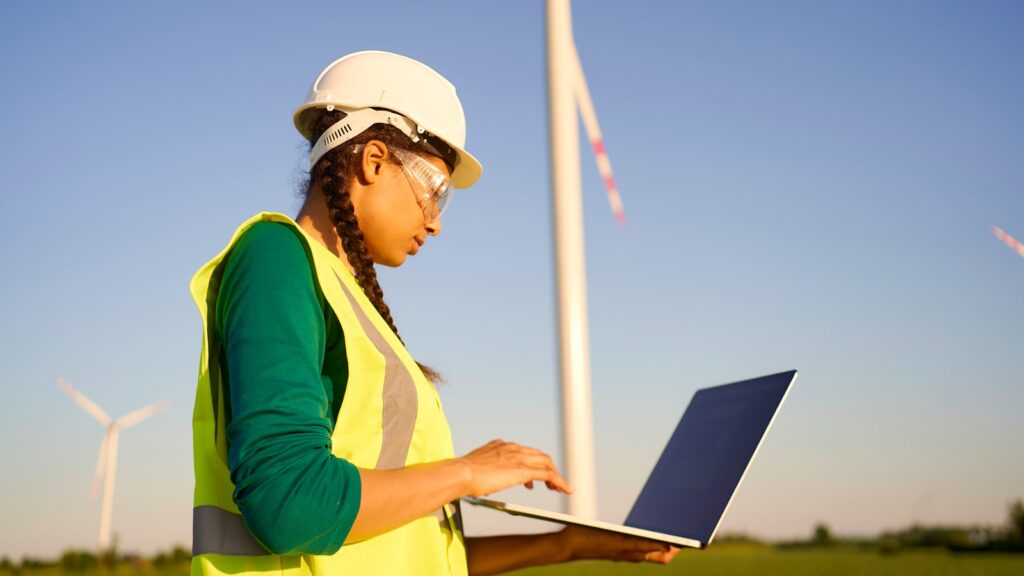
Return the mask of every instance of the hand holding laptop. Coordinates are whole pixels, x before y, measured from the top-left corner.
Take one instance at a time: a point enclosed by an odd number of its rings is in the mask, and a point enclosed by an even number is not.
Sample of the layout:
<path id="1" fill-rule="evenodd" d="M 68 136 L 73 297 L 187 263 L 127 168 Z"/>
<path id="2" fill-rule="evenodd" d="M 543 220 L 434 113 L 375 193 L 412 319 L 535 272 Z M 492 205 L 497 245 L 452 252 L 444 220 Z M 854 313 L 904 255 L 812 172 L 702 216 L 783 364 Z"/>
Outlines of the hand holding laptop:
<path id="1" fill-rule="evenodd" d="M 520 483 L 532 490 L 534 481 L 544 481 L 549 489 L 564 493 L 571 494 L 573 490 L 559 472 L 549 455 L 537 449 L 495 439 L 460 458 L 470 471 L 470 492 L 472 496 L 486 495 Z M 570 525 L 552 535 L 561 561 L 582 560 L 586 559 L 669 564 L 680 549 L 665 543 L 630 535 L 610 533 L 585 527 Z"/>
<path id="2" fill-rule="evenodd" d="M 558 533 L 563 540 L 562 548 L 570 552 L 569 560 L 603 560 L 637 562 L 648 562 L 669 564 L 682 548 L 653 540 L 574 525 L 568 525 Z"/>

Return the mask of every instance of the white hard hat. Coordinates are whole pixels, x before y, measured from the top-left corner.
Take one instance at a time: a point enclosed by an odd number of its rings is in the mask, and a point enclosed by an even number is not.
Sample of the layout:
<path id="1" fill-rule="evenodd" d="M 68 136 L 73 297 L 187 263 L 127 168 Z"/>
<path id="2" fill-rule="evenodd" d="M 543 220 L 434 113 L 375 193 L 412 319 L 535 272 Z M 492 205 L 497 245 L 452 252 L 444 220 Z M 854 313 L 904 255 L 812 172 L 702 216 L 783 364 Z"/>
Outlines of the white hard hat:
<path id="1" fill-rule="evenodd" d="M 304 103 L 295 110 L 294 123 L 300 133 L 308 139 L 317 109 L 340 109 L 346 112 L 347 124 L 340 123 L 327 131 L 316 144 L 311 155 L 311 166 L 328 150 L 353 137 L 375 123 L 394 124 L 416 142 L 425 132 L 439 139 L 452 148 L 456 155 L 451 184 L 457 188 L 468 188 L 481 176 L 482 167 L 478 160 L 465 150 L 466 126 L 464 112 L 454 86 L 441 75 L 426 65 L 411 58 L 383 51 L 361 51 L 341 57 L 326 67 L 315 80 Z"/>

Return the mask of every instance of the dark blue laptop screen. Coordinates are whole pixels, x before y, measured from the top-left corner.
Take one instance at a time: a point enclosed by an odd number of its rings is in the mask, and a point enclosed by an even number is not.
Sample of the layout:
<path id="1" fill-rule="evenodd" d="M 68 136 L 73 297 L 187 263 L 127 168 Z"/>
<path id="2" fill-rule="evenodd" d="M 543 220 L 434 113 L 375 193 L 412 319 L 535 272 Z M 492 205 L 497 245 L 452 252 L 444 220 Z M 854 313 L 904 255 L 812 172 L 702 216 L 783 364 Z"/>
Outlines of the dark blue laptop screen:
<path id="1" fill-rule="evenodd" d="M 707 544 L 795 375 L 795 370 L 745 381 L 697 390 L 664 451 L 625 522 L 629 526 L 694 539 Z"/>

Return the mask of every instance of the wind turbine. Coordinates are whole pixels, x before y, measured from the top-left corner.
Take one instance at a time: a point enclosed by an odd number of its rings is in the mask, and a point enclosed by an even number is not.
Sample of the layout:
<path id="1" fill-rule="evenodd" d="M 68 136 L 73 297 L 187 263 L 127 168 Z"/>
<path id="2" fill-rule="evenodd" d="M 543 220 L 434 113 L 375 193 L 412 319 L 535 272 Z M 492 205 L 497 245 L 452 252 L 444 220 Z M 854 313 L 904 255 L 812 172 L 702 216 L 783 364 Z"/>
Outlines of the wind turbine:
<path id="1" fill-rule="evenodd" d="M 557 298 L 558 303 L 563 447 L 567 478 L 576 491 L 568 500 L 569 514 L 590 519 L 597 518 L 597 501 L 594 458 L 584 246 L 577 109 L 582 116 L 608 196 L 612 211 L 621 226 L 625 224 L 625 215 L 605 149 L 573 37 L 569 0 L 547 0 L 548 83 Z"/>
<path id="2" fill-rule="evenodd" d="M 996 237 L 1012 249 L 1017 252 L 1020 256 L 1024 257 L 1024 244 L 1017 240 L 997 226 L 992 225 L 992 230 Z"/>
<path id="3" fill-rule="evenodd" d="M 109 549 L 110 543 L 110 524 L 114 482 L 116 470 L 119 432 L 137 424 L 163 410 L 170 404 L 167 400 L 148 405 L 113 420 L 107 415 L 105 411 L 73 387 L 64 378 L 58 378 L 58 385 L 77 404 L 105 428 L 106 433 L 100 447 L 99 455 L 94 473 L 92 487 L 92 496 L 95 497 L 100 480 L 104 480 L 104 487 L 99 528 L 98 547 L 101 553 Z"/>

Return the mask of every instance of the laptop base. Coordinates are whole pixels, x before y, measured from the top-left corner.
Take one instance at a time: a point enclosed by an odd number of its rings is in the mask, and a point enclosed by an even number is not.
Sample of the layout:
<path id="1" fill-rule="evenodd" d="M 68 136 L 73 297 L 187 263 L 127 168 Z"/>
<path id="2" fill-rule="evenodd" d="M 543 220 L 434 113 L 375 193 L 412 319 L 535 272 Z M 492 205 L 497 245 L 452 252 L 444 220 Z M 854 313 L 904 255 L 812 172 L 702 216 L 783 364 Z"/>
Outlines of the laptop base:
<path id="1" fill-rule="evenodd" d="M 707 545 L 700 541 L 607 522 L 583 519 L 566 514 L 486 499 L 466 497 L 462 500 L 474 505 L 491 508 L 515 515 L 529 517 L 564 524 L 573 524 L 606 531 L 630 535 L 650 540 L 671 544 L 678 547 L 683 547 L 703 549 Z"/>

